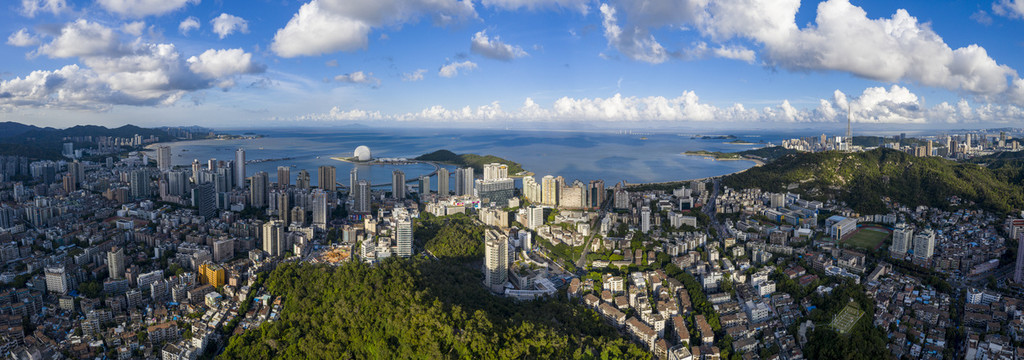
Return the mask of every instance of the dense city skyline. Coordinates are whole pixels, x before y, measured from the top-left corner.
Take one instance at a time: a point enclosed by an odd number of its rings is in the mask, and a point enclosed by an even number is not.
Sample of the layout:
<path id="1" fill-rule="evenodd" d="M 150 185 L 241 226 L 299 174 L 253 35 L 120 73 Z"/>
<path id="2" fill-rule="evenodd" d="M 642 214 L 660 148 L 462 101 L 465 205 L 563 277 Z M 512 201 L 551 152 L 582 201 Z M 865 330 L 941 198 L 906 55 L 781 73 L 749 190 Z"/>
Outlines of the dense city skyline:
<path id="1" fill-rule="evenodd" d="M 7 35 L 0 67 L 0 107 L 2 119 L 43 126 L 67 127 L 78 124 L 201 125 L 224 128 L 333 125 L 353 123 L 392 125 L 491 127 L 497 126 L 570 127 L 575 124 L 675 128 L 821 127 L 843 122 L 849 107 L 855 123 L 906 128 L 961 128 L 1015 126 L 1024 113 L 1024 80 L 1020 79 L 1021 43 L 1013 37 L 1024 29 L 1024 3 L 1008 0 L 957 3 L 860 1 L 656 1 L 652 2 L 560 0 L 540 1 L 383 1 L 360 3 L 325 0 L 245 4 L 197 0 L 153 1 L 113 1 L 24 0 L 7 4 L 0 32 Z"/>

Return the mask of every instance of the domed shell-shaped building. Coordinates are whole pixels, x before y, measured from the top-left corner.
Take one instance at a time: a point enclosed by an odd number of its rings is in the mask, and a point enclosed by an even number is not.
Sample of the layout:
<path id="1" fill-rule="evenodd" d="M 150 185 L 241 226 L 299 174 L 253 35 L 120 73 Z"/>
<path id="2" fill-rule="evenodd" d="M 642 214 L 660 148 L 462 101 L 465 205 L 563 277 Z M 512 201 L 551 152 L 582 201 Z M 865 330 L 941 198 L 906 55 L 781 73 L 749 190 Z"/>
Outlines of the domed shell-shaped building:
<path id="1" fill-rule="evenodd" d="M 370 161 L 372 158 L 370 149 L 366 146 L 359 146 L 354 150 L 353 156 L 355 160 L 363 162 L 364 161 Z"/>

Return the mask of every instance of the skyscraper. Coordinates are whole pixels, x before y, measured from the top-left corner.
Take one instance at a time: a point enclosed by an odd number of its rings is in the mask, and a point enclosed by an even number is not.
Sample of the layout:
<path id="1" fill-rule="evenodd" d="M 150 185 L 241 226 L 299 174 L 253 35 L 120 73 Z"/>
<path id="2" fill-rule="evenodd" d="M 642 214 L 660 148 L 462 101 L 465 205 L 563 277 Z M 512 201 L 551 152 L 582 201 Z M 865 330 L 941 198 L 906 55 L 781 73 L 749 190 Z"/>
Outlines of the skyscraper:
<path id="1" fill-rule="evenodd" d="M 408 257 L 412 256 L 413 232 L 412 221 L 409 215 L 401 208 L 396 209 L 395 219 L 396 223 L 395 228 L 395 234 L 397 250 L 397 255 L 400 257 Z"/>
<path id="2" fill-rule="evenodd" d="M 217 202 L 216 193 L 213 183 L 203 183 L 196 187 L 192 192 L 194 205 L 197 207 L 199 215 L 207 219 L 211 219 L 217 216 Z"/>
<path id="3" fill-rule="evenodd" d="M 253 175 L 250 179 L 250 203 L 252 207 L 259 208 L 267 207 L 268 205 L 267 199 L 269 188 L 269 177 L 266 172 L 260 171 Z"/>
<path id="4" fill-rule="evenodd" d="M 542 178 L 541 186 L 542 184 L 542 198 L 541 203 L 547 205 L 557 205 L 558 193 L 558 185 L 553 175 L 547 175 Z"/>
<path id="5" fill-rule="evenodd" d="M 320 166 L 318 172 L 318 186 L 326 191 L 331 192 L 336 192 L 336 168 L 333 166 Z"/>
<path id="6" fill-rule="evenodd" d="M 107 257 L 109 277 L 115 279 L 120 279 L 124 278 L 125 266 L 125 258 L 124 249 L 120 247 L 115 246 L 108 252 Z"/>
<path id="7" fill-rule="evenodd" d="M 419 178 L 418 185 L 419 193 L 422 200 L 422 196 L 429 194 L 431 190 L 430 177 L 426 175 L 421 175 Z"/>
<path id="8" fill-rule="evenodd" d="M 285 228 L 281 220 L 271 220 L 263 225 L 262 249 L 270 256 L 281 256 L 286 250 L 284 244 L 286 241 L 285 233 L 284 232 Z"/>
<path id="9" fill-rule="evenodd" d="M 934 232 L 930 229 L 926 229 L 914 236 L 914 255 L 916 258 L 928 260 L 934 255 L 935 237 Z"/>
<path id="10" fill-rule="evenodd" d="M 300 170 L 297 176 L 296 183 L 297 188 L 304 190 L 307 190 L 311 188 L 310 182 L 311 180 L 309 172 L 306 169 Z"/>
<path id="11" fill-rule="evenodd" d="M 542 202 L 542 191 L 541 184 L 536 182 L 535 178 L 532 176 L 526 176 L 522 178 L 523 188 L 523 194 L 530 202 L 538 204 Z"/>
<path id="12" fill-rule="evenodd" d="M 144 170 L 138 169 L 140 170 L 133 170 L 130 174 L 130 192 L 132 197 L 138 199 L 150 197 L 150 179 L 148 173 Z"/>
<path id="13" fill-rule="evenodd" d="M 357 184 L 354 194 L 355 194 L 353 205 L 353 212 L 358 213 L 369 213 L 371 209 L 371 185 L 369 181 L 365 180 L 360 180 Z"/>
<path id="14" fill-rule="evenodd" d="M 508 241 L 507 237 L 497 231 L 492 229 L 488 229 L 485 234 L 485 279 L 484 284 L 493 292 L 500 293 L 504 293 L 504 285 L 507 281 L 508 277 L 508 264 L 509 260 Z"/>
<path id="15" fill-rule="evenodd" d="M 900 223 L 896 225 L 893 234 L 893 243 L 890 249 L 890 256 L 894 258 L 903 258 L 909 249 L 913 239 L 913 230 L 906 223 Z"/>
<path id="16" fill-rule="evenodd" d="M 246 157 L 244 148 L 240 148 L 236 150 L 235 157 L 234 165 L 235 185 L 241 188 L 244 188 L 246 184 L 246 165 L 245 161 Z"/>
<path id="17" fill-rule="evenodd" d="M 312 202 L 313 219 L 312 220 L 314 228 L 320 231 L 324 231 L 326 229 L 327 217 L 327 193 L 320 189 L 315 189 L 312 194 L 313 197 Z"/>
<path id="18" fill-rule="evenodd" d="M 594 208 L 598 208 L 604 203 L 606 195 L 604 180 L 592 180 L 589 184 L 589 191 L 588 198 L 589 202 L 588 206 Z"/>
<path id="19" fill-rule="evenodd" d="M 221 167 L 216 170 L 215 181 L 215 191 L 219 193 L 227 192 L 231 190 L 234 186 L 234 177 L 232 173 L 232 169 L 225 167 Z"/>
<path id="20" fill-rule="evenodd" d="M 400 170 L 394 170 L 392 178 L 392 197 L 400 200 L 405 198 L 405 183 L 406 181 L 404 172 Z"/>
<path id="21" fill-rule="evenodd" d="M 450 175 L 447 169 L 443 167 L 437 170 L 438 184 L 438 194 L 443 197 L 448 196 L 450 189 L 449 185 Z"/>
<path id="22" fill-rule="evenodd" d="M 349 185 L 349 192 L 350 194 L 354 193 L 354 190 L 358 184 L 358 172 L 357 168 L 353 167 L 353 168 L 350 172 L 349 182 L 348 187 Z"/>
<path id="23" fill-rule="evenodd" d="M 281 191 L 278 195 L 277 202 L 278 216 L 286 227 L 291 224 L 290 217 L 289 219 L 290 213 L 289 212 L 291 208 L 290 203 L 289 194 L 285 191 Z"/>
<path id="24" fill-rule="evenodd" d="M 279 166 L 277 169 L 277 185 L 279 189 L 287 189 L 290 185 L 290 168 L 287 166 Z"/>
<path id="25" fill-rule="evenodd" d="M 456 180 L 456 196 L 472 196 L 474 188 L 474 169 L 471 167 L 457 169 L 455 174 Z"/>
<path id="26" fill-rule="evenodd" d="M 651 209 L 645 205 L 641 210 L 641 233 L 649 233 L 651 226 Z"/>

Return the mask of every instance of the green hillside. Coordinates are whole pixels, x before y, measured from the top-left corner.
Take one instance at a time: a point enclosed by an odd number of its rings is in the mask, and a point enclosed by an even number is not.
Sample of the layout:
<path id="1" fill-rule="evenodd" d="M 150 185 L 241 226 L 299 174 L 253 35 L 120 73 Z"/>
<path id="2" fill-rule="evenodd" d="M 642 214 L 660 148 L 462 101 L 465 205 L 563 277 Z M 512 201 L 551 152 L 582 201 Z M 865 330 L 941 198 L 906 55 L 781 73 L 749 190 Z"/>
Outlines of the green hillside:
<path id="1" fill-rule="evenodd" d="M 829 152 L 815 153 L 802 153 L 783 156 L 763 166 L 752 168 L 745 172 L 728 176 L 723 179 L 724 185 L 742 188 L 759 188 L 770 191 L 792 191 L 818 200 L 833 199 L 844 201 L 855 210 L 865 213 L 878 213 L 886 211 L 881 197 L 887 196 L 902 204 L 909 205 L 921 204 L 945 208 L 950 208 L 949 197 L 955 196 L 999 213 L 1024 208 L 1024 192 L 1018 182 L 1011 182 L 1016 173 L 1018 178 L 1021 171 L 1006 167 L 991 168 L 969 163 L 960 163 L 936 157 L 916 157 L 902 152 L 886 149 L 876 149 L 871 151 L 854 153 Z"/>
<path id="2" fill-rule="evenodd" d="M 463 167 L 472 167 L 478 175 L 483 171 L 483 165 L 490 163 L 500 163 L 508 166 L 508 172 L 510 176 L 524 171 L 520 164 L 515 162 L 491 155 L 487 155 L 483 156 L 475 154 L 456 154 L 448 150 L 438 150 L 415 158 L 415 160 L 430 161 L 446 163 Z"/>
<path id="3" fill-rule="evenodd" d="M 555 299 L 517 302 L 508 298 L 493 296 L 483 287 L 480 267 L 414 257 L 410 259 L 391 258 L 374 266 L 357 261 L 337 266 L 284 263 L 275 268 L 266 282 L 269 292 L 284 299 L 279 319 L 232 337 L 220 359 L 571 359 L 575 358 L 650 359 L 649 353 L 620 335 L 595 312 L 568 300 L 562 295 Z"/>

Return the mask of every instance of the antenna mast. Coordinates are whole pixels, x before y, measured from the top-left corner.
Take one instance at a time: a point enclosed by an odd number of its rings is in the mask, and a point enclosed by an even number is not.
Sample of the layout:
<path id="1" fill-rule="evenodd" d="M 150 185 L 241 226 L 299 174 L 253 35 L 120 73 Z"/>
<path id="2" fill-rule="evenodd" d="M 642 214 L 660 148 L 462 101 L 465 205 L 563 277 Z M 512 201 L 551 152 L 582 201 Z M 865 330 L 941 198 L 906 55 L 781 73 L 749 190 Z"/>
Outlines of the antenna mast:
<path id="1" fill-rule="evenodd" d="M 848 146 L 847 150 L 851 152 L 853 144 L 852 135 L 852 130 L 851 126 L 852 122 L 852 103 L 848 103 L 848 121 L 846 135 Z"/>

